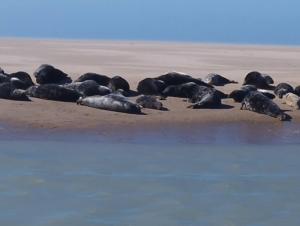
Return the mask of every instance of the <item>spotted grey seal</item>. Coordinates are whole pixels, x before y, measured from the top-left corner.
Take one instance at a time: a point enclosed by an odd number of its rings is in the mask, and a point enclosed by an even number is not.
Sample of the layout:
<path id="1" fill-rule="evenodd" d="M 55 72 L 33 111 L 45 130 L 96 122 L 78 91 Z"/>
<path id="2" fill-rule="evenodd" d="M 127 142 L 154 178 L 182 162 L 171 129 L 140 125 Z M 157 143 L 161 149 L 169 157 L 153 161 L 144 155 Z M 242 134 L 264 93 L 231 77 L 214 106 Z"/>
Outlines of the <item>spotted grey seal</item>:
<path id="1" fill-rule="evenodd" d="M 279 84 L 275 87 L 274 92 L 279 98 L 282 98 L 282 96 L 288 93 L 294 93 L 294 88 L 290 85 L 286 83 L 281 83 Z"/>
<path id="2" fill-rule="evenodd" d="M 26 90 L 26 94 L 32 97 L 36 97 L 37 98 L 51 100 L 69 102 L 76 102 L 80 96 L 79 93 L 73 90 L 62 87 L 60 85 L 54 84 L 43 84 L 45 85 L 33 86 L 32 86 Z"/>
<path id="3" fill-rule="evenodd" d="M 166 88 L 166 84 L 162 81 L 157 79 L 151 78 L 145 78 L 138 83 L 137 90 L 140 94 L 149 95 L 161 95 L 163 90 Z"/>
<path id="4" fill-rule="evenodd" d="M 108 76 L 95 73 L 88 72 L 90 73 L 86 73 L 82 75 L 76 80 L 74 81 L 77 82 L 83 82 L 87 80 L 92 80 L 96 82 L 100 85 L 104 86 L 108 86 L 110 79 Z"/>
<path id="5" fill-rule="evenodd" d="M 138 98 L 137 97 L 136 103 L 144 108 L 154 109 L 159 110 L 168 110 L 167 108 L 163 107 L 163 104 L 157 100 L 158 99 L 154 96 L 147 95 L 143 95 Z"/>
<path id="6" fill-rule="evenodd" d="M 38 84 L 62 84 L 71 83 L 72 81 L 71 79 L 67 74 L 51 65 L 46 64 L 42 64 L 44 65 L 39 66 L 34 73 L 34 75 Z"/>
<path id="7" fill-rule="evenodd" d="M 283 103 L 294 108 L 299 109 L 300 107 L 300 97 L 293 93 L 288 93 L 284 95 L 283 94 L 282 100 L 283 98 Z"/>
<path id="8" fill-rule="evenodd" d="M 265 114 L 272 117 L 278 118 L 282 121 L 286 121 L 291 119 L 291 117 L 285 113 L 284 112 L 284 111 L 279 108 L 279 106 L 267 97 L 261 93 L 257 91 L 252 91 L 247 94 L 247 96 L 242 100 L 241 110 L 247 110 L 262 114 Z"/>
<path id="9" fill-rule="evenodd" d="M 212 86 L 204 82 L 199 79 L 193 78 L 192 76 L 179 72 L 172 72 L 156 77 L 155 79 L 163 81 L 166 85 L 166 86 L 175 85 L 179 85 L 190 82 L 193 82 L 199 85 L 203 86 L 212 87 Z"/>
<path id="10" fill-rule="evenodd" d="M 141 114 L 141 107 L 138 105 L 129 101 L 127 98 L 121 95 L 117 94 L 107 94 L 109 95 L 101 96 L 93 96 L 82 98 L 81 96 L 77 102 L 77 104 L 95 108 L 112 111 L 119 112 L 135 114 Z"/>
<path id="11" fill-rule="evenodd" d="M 235 84 L 239 82 L 233 81 L 235 80 L 230 80 L 218 74 L 214 73 L 211 73 L 209 74 L 202 80 L 208 84 L 215 86 L 222 86 L 233 83 Z"/>

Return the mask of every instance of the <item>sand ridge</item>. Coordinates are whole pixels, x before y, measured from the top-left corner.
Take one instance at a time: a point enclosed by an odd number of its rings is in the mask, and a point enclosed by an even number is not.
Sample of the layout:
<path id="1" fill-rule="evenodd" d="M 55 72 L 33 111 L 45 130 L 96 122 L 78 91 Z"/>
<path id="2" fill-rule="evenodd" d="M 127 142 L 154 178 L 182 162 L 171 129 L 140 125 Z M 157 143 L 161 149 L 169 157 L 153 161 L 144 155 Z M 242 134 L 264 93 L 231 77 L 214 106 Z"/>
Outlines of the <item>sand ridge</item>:
<path id="1" fill-rule="evenodd" d="M 202 78 L 209 73 L 213 72 L 221 74 L 233 80 L 237 80 L 240 84 L 231 84 L 219 89 L 227 93 L 241 86 L 242 80 L 248 72 L 256 70 L 269 74 L 273 77 L 276 83 L 287 82 L 295 86 L 300 84 L 300 47 L 270 46 L 254 46 L 184 43 L 142 42 L 125 41 L 121 42 L 105 41 L 45 40 L 17 39 L 0 39 L 0 66 L 7 72 L 26 71 L 32 75 L 35 69 L 41 64 L 46 63 L 51 64 L 67 73 L 74 79 L 87 72 L 94 72 L 110 76 L 120 75 L 129 80 L 132 89 L 136 89 L 138 82 L 146 77 L 154 77 L 172 71 L 180 71 Z M 186 108 L 189 104 L 178 98 L 169 98 L 162 103 L 171 111 L 166 112 L 144 109 L 145 115 L 134 115 L 105 111 L 76 105 L 75 103 L 68 103 L 43 100 L 32 98 L 32 102 L 21 102 L 1 99 L 0 122 L 31 127 L 53 129 L 83 129 L 100 128 L 113 129 L 143 127 L 157 127 L 173 125 L 183 125 L 200 126 L 204 123 L 233 122 L 266 123 L 282 123 L 276 119 L 246 111 L 240 111 L 240 105 L 229 99 L 222 101 L 226 104 L 235 108 L 211 110 L 207 109 L 196 110 Z M 294 110 L 288 113 L 293 117 L 293 122 L 300 122 L 300 111 Z M 281 104 L 281 100 L 276 99 L 283 109 L 293 110 L 289 107 Z"/>

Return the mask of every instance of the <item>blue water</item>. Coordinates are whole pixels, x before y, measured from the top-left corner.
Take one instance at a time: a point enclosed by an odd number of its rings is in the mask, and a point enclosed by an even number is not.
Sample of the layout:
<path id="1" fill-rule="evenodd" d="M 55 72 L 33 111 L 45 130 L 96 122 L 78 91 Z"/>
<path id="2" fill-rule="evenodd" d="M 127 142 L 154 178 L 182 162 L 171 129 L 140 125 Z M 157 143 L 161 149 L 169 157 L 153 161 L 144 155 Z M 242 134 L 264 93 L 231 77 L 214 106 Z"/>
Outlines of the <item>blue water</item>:
<path id="1" fill-rule="evenodd" d="M 19 226 L 67 226 L 71 225 L 132 226 L 152 225 L 163 226 L 218 226 L 223 225 L 280 226 L 284 225 L 295 226 L 300 225 L 300 149 L 297 143 L 299 135 L 278 136 L 277 143 L 249 139 L 250 131 L 242 133 L 237 128 L 232 127 L 222 128 L 230 135 L 225 139 L 223 133 L 216 133 L 220 127 L 212 126 L 207 138 L 209 143 L 195 137 L 187 141 L 185 133 L 190 130 L 173 132 L 167 136 L 158 131 L 133 137 L 119 134 L 112 138 L 104 137 L 98 134 L 77 134 L 61 135 L 67 133 L 36 133 L 29 131 L 25 134 L 15 134 L 10 130 L 2 131 L 0 142 L 0 225 Z M 288 127 L 281 133 L 293 132 L 293 127 Z M 268 139 L 273 136 L 271 132 L 263 138 Z M 239 134 L 235 140 L 228 139 Z M 248 138 L 244 139 L 243 134 Z"/>
<path id="2" fill-rule="evenodd" d="M 0 18 L 0 36 L 48 38 L 105 39 L 184 41 L 211 42 L 275 44 L 300 44 L 300 31 L 297 27 L 300 20 L 299 8 L 300 4 L 299 0 L 225 0 L 125 0 L 74 0 L 70 1 L 50 0 L 2 0 L 0 7 L 1 11 Z"/>

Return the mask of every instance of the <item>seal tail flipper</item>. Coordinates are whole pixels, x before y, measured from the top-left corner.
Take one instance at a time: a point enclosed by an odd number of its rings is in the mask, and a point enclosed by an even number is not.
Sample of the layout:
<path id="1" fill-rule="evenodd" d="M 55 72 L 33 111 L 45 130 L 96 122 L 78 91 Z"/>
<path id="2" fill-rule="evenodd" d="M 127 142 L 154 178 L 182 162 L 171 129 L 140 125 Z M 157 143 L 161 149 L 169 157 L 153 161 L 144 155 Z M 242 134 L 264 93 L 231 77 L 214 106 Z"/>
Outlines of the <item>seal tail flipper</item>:
<path id="1" fill-rule="evenodd" d="M 76 102 L 77 105 L 80 105 L 82 103 L 82 99 L 84 98 L 80 97 L 79 98 Z"/>
<path id="2" fill-rule="evenodd" d="M 289 115 L 283 112 L 282 112 L 279 117 L 280 121 L 291 121 L 292 117 Z"/>

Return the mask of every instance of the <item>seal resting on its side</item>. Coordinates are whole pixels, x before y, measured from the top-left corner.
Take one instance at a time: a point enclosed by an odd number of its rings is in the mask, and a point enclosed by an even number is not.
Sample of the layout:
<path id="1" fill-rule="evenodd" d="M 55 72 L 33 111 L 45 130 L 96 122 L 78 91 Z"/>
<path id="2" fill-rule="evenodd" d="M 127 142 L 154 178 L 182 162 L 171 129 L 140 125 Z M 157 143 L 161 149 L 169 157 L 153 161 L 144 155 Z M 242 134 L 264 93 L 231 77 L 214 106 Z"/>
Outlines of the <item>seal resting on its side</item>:
<path id="1" fill-rule="evenodd" d="M 202 90 L 202 92 L 200 92 L 192 98 L 190 100 L 193 104 L 187 107 L 190 108 L 196 109 L 211 108 L 219 108 L 222 104 L 220 95 L 218 94 L 216 90 L 207 88 L 206 90 Z"/>
<path id="2" fill-rule="evenodd" d="M 8 78 L 16 78 L 20 80 L 23 84 L 23 85 L 22 89 L 26 89 L 29 88 L 29 87 L 34 85 L 34 84 L 29 74 L 25 72 L 21 71 L 17 72 L 9 74 L 8 73 Z"/>
<path id="3" fill-rule="evenodd" d="M 109 95 L 101 96 L 93 96 L 82 98 L 81 96 L 77 102 L 77 104 L 100 109 L 105 110 L 134 114 L 141 114 L 141 107 L 138 105 L 129 101 L 127 98 L 119 94 L 107 94 Z"/>
<path id="4" fill-rule="evenodd" d="M 137 90 L 140 94 L 149 95 L 161 95 L 163 90 L 166 88 L 166 84 L 163 81 L 152 78 L 145 78 L 138 83 Z"/>
<path id="5" fill-rule="evenodd" d="M 284 111 L 279 108 L 280 107 L 267 97 L 261 93 L 257 91 L 252 91 L 247 94 L 247 96 L 242 100 L 241 110 L 247 110 L 255 112 L 262 114 L 265 114 L 272 117 L 278 118 L 282 121 L 286 121 L 291 119 L 291 117 L 285 113 L 284 112 Z"/>
<path id="6" fill-rule="evenodd" d="M 283 94 L 282 100 L 283 98 L 283 103 L 288 105 L 289 106 L 290 106 L 299 110 L 300 106 L 300 97 L 293 93 L 288 93 L 284 95 Z"/>
<path id="7" fill-rule="evenodd" d="M 5 99 L 15 100 L 24 101 L 30 101 L 30 100 L 26 94 L 24 90 L 21 90 L 16 87 L 14 83 L 14 78 L 13 81 L 9 82 L 1 83 L 0 86 L 0 98 Z"/>
<path id="8" fill-rule="evenodd" d="M 284 97 L 282 96 L 288 93 L 294 93 L 294 90 L 292 86 L 286 83 L 281 83 L 279 84 L 275 87 L 274 92 L 279 98 L 280 98 Z"/>
<path id="9" fill-rule="evenodd" d="M 215 73 L 210 73 L 212 74 L 209 74 L 202 80 L 208 84 L 216 86 L 222 86 L 232 83 L 237 84 L 238 82 L 231 80 L 228 79 L 220 75 Z"/>
<path id="10" fill-rule="evenodd" d="M 162 103 L 158 101 L 156 97 L 155 96 L 143 95 L 137 99 L 136 102 L 138 104 L 144 108 L 146 108 L 158 110 L 167 110 L 167 108 L 164 108 Z"/>
<path id="11" fill-rule="evenodd" d="M 77 91 L 80 95 L 84 97 L 88 96 L 99 95 L 106 95 L 111 93 L 111 90 L 105 86 L 102 86 L 100 85 L 96 82 L 92 80 L 86 80 L 82 82 L 76 82 L 64 85 L 62 85 L 63 87 Z"/>
<path id="12" fill-rule="evenodd" d="M 86 73 L 80 76 L 75 82 L 83 82 L 87 80 L 92 80 L 98 83 L 99 85 L 104 86 L 108 86 L 110 79 L 108 76 L 104 75 L 96 74 L 97 73 L 92 73 L 88 72 L 90 73 Z"/>
<path id="13" fill-rule="evenodd" d="M 72 81 L 71 79 L 67 74 L 56 68 L 51 65 L 46 64 L 42 64 L 34 73 L 34 75 L 38 84 L 62 84 L 71 83 Z"/>
<path id="14" fill-rule="evenodd" d="M 204 82 L 199 79 L 196 79 L 189 75 L 183 73 L 177 72 L 172 72 L 156 77 L 155 79 L 163 81 L 166 85 L 166 86 L 175 85 L 180 85 L 186 83 L 193 82 L 199 85 L 208 87 L 212 87 L 212 86 Z"/>
<path id="15" fill-rule="evenodd" d="M 60 85 L 54 84 L 44 84 L 46 85 L 34 86 L 31 87 L 26 90 L 27 95 L 37 98 L 51 100 L 69 102 L 76 102 L 80 96 L 79 93 L 73 90 L 62 87 Z"/>
<path id="16" fill-rule="evenodd" d="M 267 97 L 271 99 L 274 99 L 275 97 L 276 96 L 264 90 L 257 90 L 257 88 L 255 86 L 251 85 L 243 85 L 239 90 L 235 90 L 233 91 L 229 94 L 229 98 L 231 98 L 236 102 L 241 103 L 245 97 L 246 97 L 249 92 L 253 91 L 257 91 L 261 93 Z"/>

